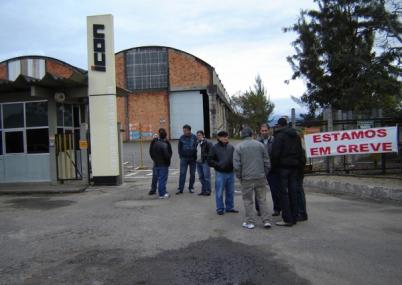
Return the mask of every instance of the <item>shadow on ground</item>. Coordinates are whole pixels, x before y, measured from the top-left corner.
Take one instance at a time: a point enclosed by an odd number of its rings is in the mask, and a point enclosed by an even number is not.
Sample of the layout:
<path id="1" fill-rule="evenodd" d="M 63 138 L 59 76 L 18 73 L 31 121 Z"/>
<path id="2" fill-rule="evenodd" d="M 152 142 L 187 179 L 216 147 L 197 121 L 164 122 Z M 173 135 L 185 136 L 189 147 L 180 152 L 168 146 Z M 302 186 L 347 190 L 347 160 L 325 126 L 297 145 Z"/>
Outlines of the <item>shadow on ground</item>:
<path id="1" fill-rule="evenodd" d="M 65 200 L 52 200 L 49 198 L 35 198 L 29 197 L 31 198 L 18 198 L 5 201 L 5 203 L 14 208 L 22 209 L 20 208 L 39 210 L 49 210 L 58 208 L 68 206 L 74 203 L 75 203 L 75 201 Z"/>
<path id="2" fill-rule="evenodd" d="M 275 255 L 264 249 L 233 242 L 223 238 L 213 238 L 208 240 L 190 244 L 188 247 L 176 250 L 166 251 L 154 257 L 136 259 L 135 254 L 125 249 L 99 250 L 92 250 L 82 253 L 55 266 L 39 272 L 23 284 L 140 284 L 240 284 L 244 285 L 263 284 L 311 284 L 306 280 L 301 278 L 285 263 L 278 259 Z"/>

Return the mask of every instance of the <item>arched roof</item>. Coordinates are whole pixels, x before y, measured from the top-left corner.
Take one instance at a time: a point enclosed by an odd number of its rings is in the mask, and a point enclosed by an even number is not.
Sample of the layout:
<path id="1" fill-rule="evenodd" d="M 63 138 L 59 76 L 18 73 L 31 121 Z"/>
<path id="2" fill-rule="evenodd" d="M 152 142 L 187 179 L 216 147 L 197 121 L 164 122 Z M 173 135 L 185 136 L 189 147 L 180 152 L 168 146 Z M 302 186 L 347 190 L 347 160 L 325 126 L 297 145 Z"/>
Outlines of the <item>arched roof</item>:
<path id="1" fill-rule="evenodd" d="M 139 47 L 134 47 L 125 49 L 115 53 L 117 54 L 122 53 L 135 49 L 139 49 L 158 48 L 164 48 L 170 50 L 171 50 L 185 54 L 192 57 L 203 64 L 209 68 L 209 69 L 214 70 L 214 67 L 200 58 L 194 55 L 182 50 L 176 48 L 165 46 L 137 46 Z"/>
<path id="2" fill-rule="evenodd" d="M 0 62 L 0 64 L 3 64 L 12 61 L 16 60 L 31 59 L 41 59 L 54 61 L 66 66 L 72 69 L 77 72 L 78 72 L 82 74 L 86 74 L 87 72 L 86 70 L 79 68 L 61 60 L 52 57 L 37 55 L 27 55 L 25 56 L 21 56 L 7 59 Z"/>

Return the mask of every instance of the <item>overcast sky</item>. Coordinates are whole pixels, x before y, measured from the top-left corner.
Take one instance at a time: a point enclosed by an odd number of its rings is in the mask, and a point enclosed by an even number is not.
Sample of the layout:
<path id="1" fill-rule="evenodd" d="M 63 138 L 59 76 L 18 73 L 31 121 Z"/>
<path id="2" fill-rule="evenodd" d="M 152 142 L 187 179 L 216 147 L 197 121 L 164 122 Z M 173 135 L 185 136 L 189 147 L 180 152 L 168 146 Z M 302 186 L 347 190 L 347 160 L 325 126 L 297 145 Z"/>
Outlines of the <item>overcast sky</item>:
<path id="1" fill-rule="evenodd" d="M 252 85 L 257 74 L 261 76 L 270 97 L 276 105 L 275 113 L 279 115 L 289 114 L 291 107 L 297 107 L 290 99 L 290 95 L 300 96 L 305 88 L 303 81 L 294 81 L 287 85 L 283 82 L 291 77 L 292 71 L 285 57 L 294 53 L 290 43 L 295 39 L 296 35 L 292 33 L 283 33 L 281 29 L 296 22 L 300 10 L 316 7 L 313 0 L 172 0 L 119 0 L 109 1 L 97 0 L 66 1 L 0 0 L 0 31 L 1 36 L 0 61 L 23 55 L 43 55 L 57 58 L 87 70 L 86 49 L 86 16 L 101 14 L 113 14 L 115 30 L 115 52 L 129 48 L 147 45 L 157 45 L 174 47 L 191 53 L 214 66 L 225 87 L 230 95 L 247 90 Z"/>

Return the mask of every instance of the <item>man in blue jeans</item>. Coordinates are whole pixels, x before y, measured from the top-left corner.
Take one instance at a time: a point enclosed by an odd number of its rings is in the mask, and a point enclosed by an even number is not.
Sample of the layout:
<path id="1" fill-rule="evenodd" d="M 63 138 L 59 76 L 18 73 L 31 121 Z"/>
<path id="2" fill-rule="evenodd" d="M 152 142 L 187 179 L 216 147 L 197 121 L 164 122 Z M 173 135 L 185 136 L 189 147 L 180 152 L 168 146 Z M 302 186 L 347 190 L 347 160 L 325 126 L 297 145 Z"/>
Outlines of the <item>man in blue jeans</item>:
<path id="1" fill-rule="evenodd" d="M 197 133 L 197 160 L 196 162 L 199 179 L 202 185 L 201 192 L 197 195 L 204 196 L 209 196 L 211 192 L 211 181 L 210 168 L 207 161 L 207 158 L 209 151 L 213 146 L 211 142 L 206 139 L 203 131 L 199 130 Z"/>
<path id="2" fill-rule="evenodd" d="M 168 177 L 168 171 L 170 164 L 172 155 L 172 151 L 171 146 L 169 142 L 166 138 L 167 134 L 165 129 L 161 128 L 159 131 L 159 140 L 152 140 L 150 147 L 150 154 L 152 159 L 154 163 L 154 168 L 158 182 L 158 188 L 159 198 L 164 199 L 168 198 L 169 195 L 166 190 L 166 185 Z"/>
<path id="3" fill-rule="evenodd" d="M 176 193 L 176 195 L 182 194 L 185 185 L 187 170 L 188 166 L 190 170 L 189 192 L 194 194 L 195 171 L 196 167 L 197 149 L 197 139 L 195 135 L 191 133 L 191 126 L 187 125 L 183 125 L 183 134 L 180 138 L 178 144 L 178 151 L 180 159 L 180 173 L 178 190 Z"/>
<path id="4" fill-rule="evenodd" d="M 215 169 L 215 186 L 216 210 L 218 215 L 222 215 L 226 212 L 227 213 L 238 213 L 238 211 L 234 209 L 234 179 L 233 156 L 234 148 L 229 142 L 228 137 L 228 133 L 225 131 L 220 131 L 217 135 L 218 139 L 218 143 L 213 146 L 209 152 L 207 160 L 209 165 Z M 223 192 L 225 192 L 225 203 L 223 200 Z"/>

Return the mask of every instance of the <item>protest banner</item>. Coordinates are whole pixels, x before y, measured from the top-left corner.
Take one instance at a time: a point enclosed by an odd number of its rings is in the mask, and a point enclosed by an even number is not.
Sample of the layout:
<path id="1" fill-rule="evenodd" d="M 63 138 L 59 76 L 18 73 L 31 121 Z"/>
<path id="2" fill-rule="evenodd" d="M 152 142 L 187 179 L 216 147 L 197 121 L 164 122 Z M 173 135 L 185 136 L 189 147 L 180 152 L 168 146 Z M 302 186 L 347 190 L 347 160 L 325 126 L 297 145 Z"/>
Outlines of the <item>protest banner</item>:
<path id="1" fill-rule="evenodd" d="M 382 127 L 380 128 L 360 129 L 354 130 L 338 131 L 310 134 L 304 136 L 306 149 L 306 153 L 307 157 L 312 158 L 326 156 L 332 156 L 354 154 L 366 154 L 377 153 L 398 152 L 397 127 Z"/>

